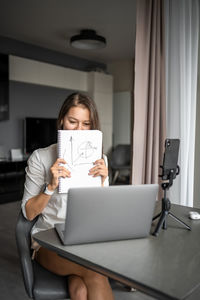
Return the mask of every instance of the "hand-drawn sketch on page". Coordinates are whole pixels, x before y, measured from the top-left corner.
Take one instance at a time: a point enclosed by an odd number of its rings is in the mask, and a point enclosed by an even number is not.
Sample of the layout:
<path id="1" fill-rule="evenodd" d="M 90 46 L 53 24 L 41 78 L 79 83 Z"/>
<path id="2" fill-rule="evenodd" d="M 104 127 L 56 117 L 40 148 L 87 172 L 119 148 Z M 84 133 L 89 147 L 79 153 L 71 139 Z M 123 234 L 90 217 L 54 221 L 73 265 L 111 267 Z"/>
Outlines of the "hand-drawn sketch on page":
<path id="1" fill-rule="evenodd" d="M 58 130 L 58 157 L 63 158 L 66 162 L 65 166 L 71 173 L 71 177 L 67 178 L 59 177 L 59 193 L 67 193 L 70 187 L 101 186 L 101 176 L 95 177 L 88 175 L 90 169 L 94 166 L 93 163 L 97 160 L 102 158 L 102 132 L 98 130 Z"/>

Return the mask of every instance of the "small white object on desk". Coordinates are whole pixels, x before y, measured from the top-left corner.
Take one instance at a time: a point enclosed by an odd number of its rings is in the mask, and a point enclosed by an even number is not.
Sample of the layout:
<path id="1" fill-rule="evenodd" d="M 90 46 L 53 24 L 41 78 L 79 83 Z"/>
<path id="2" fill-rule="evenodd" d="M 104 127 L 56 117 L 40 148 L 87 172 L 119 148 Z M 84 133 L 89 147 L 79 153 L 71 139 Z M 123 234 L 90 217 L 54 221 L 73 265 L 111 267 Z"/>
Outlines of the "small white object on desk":
<path id="1" fill-rule="evenodd" d="M 190 211 L 189 214 L 189 218 L 193 220 L 199 220 L 200 218 L 200 214 L 198 212 L 194 211 Z"/>

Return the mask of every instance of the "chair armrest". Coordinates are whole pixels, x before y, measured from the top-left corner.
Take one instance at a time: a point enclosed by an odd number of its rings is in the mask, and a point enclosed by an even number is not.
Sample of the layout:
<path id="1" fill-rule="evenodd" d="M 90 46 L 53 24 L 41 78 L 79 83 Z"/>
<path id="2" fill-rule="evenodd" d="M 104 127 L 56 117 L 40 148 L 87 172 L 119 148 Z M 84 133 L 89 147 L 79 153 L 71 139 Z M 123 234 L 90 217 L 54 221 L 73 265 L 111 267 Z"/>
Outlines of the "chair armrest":
<path id="1" fill-rule="evenodd" d="M 31 242 L 31 235 L 30 237 L 31 230 L 33 226 L 37 220 L 37 218 L 36 218 L 32 221 L 25 219 L 22 213 L 22 211 L 20 211 L 17 222 L 15 230 L 16 243 L 17 245 L 18 253 L 20 260 L 21 269 L 23 277 L 25 287 L 26 291 L 29 296 L 29 297 L 33 298 L 33 294 L 32 291 L 34 279 L 33 267 L 31 259 L 31 248 L 30 250 Z"/>

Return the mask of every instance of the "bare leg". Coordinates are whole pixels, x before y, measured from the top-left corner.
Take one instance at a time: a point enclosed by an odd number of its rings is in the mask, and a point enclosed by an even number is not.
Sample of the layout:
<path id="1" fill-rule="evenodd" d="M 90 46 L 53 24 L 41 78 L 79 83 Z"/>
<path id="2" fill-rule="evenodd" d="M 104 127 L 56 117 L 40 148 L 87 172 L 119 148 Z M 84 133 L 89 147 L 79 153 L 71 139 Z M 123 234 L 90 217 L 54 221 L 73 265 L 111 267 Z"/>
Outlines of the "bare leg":
<path id="1" fill-rule="evenodd" d="M 68 283 L 70 298 L 72 300 L 87 300 L 87 288 L 84 282 L 81 278 L 81 277 L 74 275 L 70 275 L 68 278 Z"/>
<path id="2" fill-rule="evenodd" d="M 90 270 L 59 256 L 54 252 L 42 247 L 37 251 L 36 259 L 42 266 L 51 271 L 59 275 L 77 275 L 75 276 L 70 276 L 69 285 L 70 283 L 69 290 L 72 292 L 77 291 L 72 295 L 70 294 L 71 297 L 74 296 L 75 294 L 84 297 L 86 293 L 87 299 L 90 300 L 114 300 L 112 292 L 108 279 L 104 276 Z M 78 283 L 80 283 L 80 288 L 77 292 Z M 73 299 L 84 299 L 86 298 L 72 298 Z M 83 283 L 87 289 L 87 292 L 86 292 Z"/>

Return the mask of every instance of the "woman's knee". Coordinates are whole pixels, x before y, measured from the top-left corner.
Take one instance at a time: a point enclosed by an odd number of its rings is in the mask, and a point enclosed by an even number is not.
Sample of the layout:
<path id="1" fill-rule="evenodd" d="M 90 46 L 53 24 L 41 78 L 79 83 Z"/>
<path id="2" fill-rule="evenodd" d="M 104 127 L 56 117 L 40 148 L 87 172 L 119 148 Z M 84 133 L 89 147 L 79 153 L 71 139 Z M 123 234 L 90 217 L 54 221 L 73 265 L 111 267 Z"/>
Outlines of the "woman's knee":
<path id="1" fill-rule="evenodd" d="M 68 283 L 68 287 L 70 296 L 72 300 L 74 299 L 79 300 L 86 300 L 87 298 L 87 288 L 83 281 L 80 277 L 71 275 L 73 276 L 69 276 Z"/>
<path id="2" fill-rule="evenodd" d="M 96 285 L 104 287 L 105 285 L 109 284 L 108 279 L 108 278 L 98 273 L 88 270 L 88 271 L 85 277 L 84 278 L 85 282 L 87 283 L 85 284 L 89 284 L 91 283 L 92 285 Z"/>

